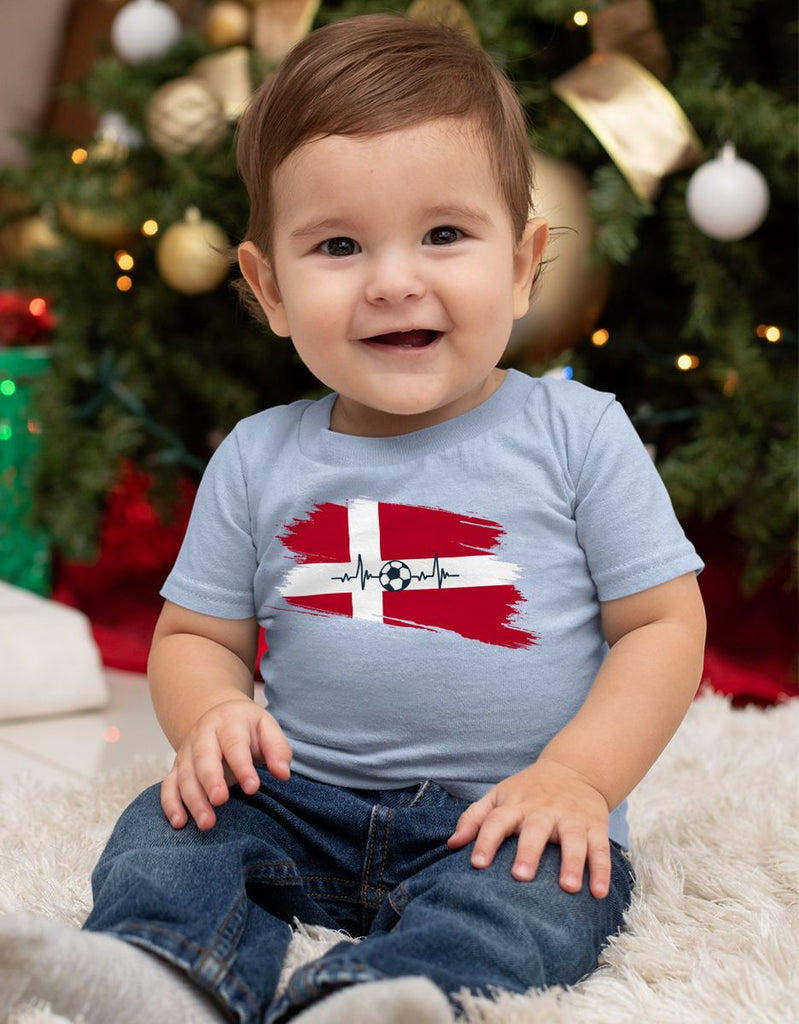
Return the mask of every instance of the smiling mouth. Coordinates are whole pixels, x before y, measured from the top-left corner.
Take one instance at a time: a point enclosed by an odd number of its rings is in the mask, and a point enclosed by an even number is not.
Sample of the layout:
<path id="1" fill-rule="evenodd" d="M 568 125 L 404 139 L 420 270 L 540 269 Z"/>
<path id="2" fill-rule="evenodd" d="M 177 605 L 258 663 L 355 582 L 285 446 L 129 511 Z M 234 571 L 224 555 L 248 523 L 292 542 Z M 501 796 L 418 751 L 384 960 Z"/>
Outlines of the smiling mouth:
<path id="1" fill-rule="evenodd" d="M 394 332 L 373 336 L 366 339 L 368 342 L 388 347 L 401 348 L 424 348 L 440 337 L 440 333 L 432 330 L 410 330 L 408 331 Z"/>

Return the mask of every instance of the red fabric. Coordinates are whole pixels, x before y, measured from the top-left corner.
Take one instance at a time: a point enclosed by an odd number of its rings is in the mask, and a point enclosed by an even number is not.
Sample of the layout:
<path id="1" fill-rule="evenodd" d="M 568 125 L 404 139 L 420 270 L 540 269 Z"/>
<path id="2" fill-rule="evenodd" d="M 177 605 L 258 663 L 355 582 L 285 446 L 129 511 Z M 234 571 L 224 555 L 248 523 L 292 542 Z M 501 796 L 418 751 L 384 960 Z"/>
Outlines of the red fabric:
<path id="1" fill-rule="evenodd" d="M 150 478 L 126 464 L 117 487 L 111 495 L 102 534 L 100 559 L 93 565 L 66 563 L 57 568 L 54 598 L 84 611 L 89 617 L 105 666 L 137 672 L 145 671 L 150 640 L 162 604 L 158 592 L 177 554 L 193 498 L 193 488 L 186 483 L 178 510 L 168 525 L 162 524 L 148 500 Z M 725 531 L 716 529 L 695 541 L 707 564 L 699 579 L 708 617 L 708 637 L 703 683 L 732 698 L 733 704 L 768 704 L 799 696 L 797 677 L 797 623 L 799 619 L 798 592 L 786 590 L 787 573 L 778 574 L 752 597 L 742 597 L 740 589 L 741 568 L 729 551 Z M 260 635 L 259 657 L 266 648 L 265 639 Z M 690 531 L 694 539 L 703 531 Z"/>

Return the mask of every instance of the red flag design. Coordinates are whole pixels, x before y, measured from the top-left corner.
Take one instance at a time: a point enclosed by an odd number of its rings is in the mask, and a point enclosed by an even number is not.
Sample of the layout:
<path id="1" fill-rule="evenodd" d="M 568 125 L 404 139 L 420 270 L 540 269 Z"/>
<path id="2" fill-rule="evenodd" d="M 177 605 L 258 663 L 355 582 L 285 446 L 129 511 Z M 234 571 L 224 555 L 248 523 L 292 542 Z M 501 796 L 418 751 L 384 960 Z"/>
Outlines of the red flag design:
<path id="1" fill-rule="evenodd" d="M 524 597 L 513 584 L 520 574 L 519 566 L 499 560 L 494 553 L 505 533 L 501 526 L 494 522 L 439 509 L 356 499 L 345 506 L 329 503 L 315 506 L 306 517 L 292 520 L 278 538 L 291 553 L 295 565 L 287 573 L 279 589 L 287 603 L 298 610 L 319 614 L 333 614 L 415 628 L 452 631 L 470 639 L 511 648 L 524 648 L 536 644 L 536 635 L 513 626 Z"/>

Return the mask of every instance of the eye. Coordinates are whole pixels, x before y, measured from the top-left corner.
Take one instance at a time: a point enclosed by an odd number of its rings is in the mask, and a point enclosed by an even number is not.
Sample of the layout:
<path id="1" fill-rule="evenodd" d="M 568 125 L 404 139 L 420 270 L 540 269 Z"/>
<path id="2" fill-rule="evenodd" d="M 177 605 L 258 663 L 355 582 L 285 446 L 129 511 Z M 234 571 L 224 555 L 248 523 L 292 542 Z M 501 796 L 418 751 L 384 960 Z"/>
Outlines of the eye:
<path id="1" fill-rule="evenodd" d="M 423 240 L 424 244 L 439 245 L 450 245 L 463 237 L 463 233 L 459 229 L 449 226 L 439 226 L 430 230 L 425 236 Z"/>
<path id="2" fill-rule="evenodd" d="M 347 237 L 335 237 L 322 242 L 319 247 L 320 251 L 329 256 L 339 258 L 353 255 L 360 251 L 360 247 L 356 241 Z"/>

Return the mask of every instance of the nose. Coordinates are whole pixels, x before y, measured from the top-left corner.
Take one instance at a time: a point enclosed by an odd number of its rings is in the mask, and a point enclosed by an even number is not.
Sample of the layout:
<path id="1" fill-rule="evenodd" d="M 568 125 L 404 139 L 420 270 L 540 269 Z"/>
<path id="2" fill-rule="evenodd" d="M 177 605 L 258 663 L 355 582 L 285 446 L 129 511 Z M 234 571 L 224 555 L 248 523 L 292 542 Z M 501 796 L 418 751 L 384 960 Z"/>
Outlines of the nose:
<path id="1" fill-rule="evenodd" d="M 412 254 L 396 251 L 392 251 L 375 256 L 369 261 L 365 291 L 367 302 L 379 304 L 395 304 L 422 297 L 425 293 L 426 287 L 419 261 Z"/>

